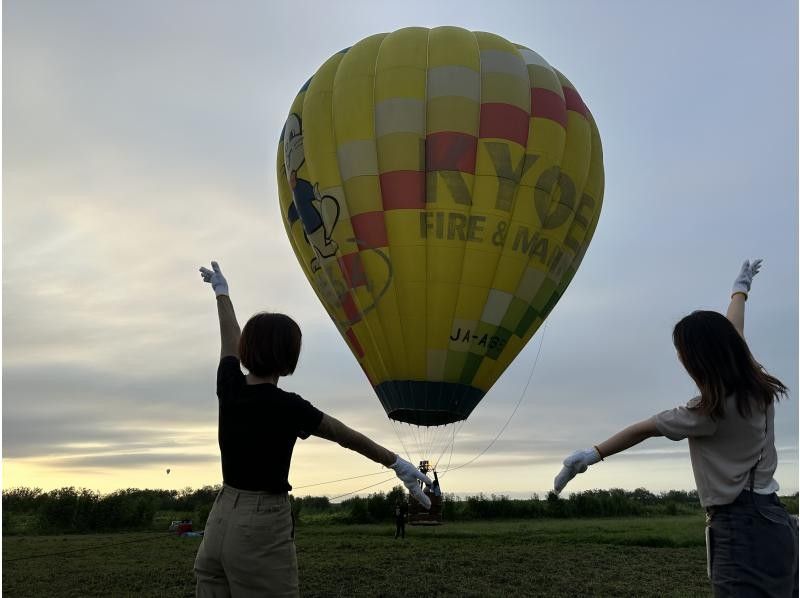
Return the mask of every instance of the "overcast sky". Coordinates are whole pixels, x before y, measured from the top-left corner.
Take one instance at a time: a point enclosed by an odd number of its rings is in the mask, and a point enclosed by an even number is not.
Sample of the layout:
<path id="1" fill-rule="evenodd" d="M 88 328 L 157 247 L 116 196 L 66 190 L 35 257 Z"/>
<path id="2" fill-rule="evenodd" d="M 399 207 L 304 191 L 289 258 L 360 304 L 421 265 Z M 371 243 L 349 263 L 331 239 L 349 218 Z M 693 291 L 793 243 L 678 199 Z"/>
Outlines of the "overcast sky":
<path id="1" fill-rule="evenodd" d="M 305 280 L 284 233 L 278 206 L 274 157 L 278 137 L 296 91 L 330 55 L 373 33 L 411 26 L 453 25 L 496 33 L 535 50 L 573 82 L 597 121 L 604 147 L 606 183 L 603 211 L 591 246 L 571 286 L 534 339 L 469 418 L 445 461 L 456 467 L 486 449 L 522 398 L 521 406 L 495 444 L 479 460 L 444 477 L 445 491 L 500 493 L 523 496 L 547 491 L 564 455 L 601 441 L 625 425 L 687 401 L 696 390 L 676 359 L 670 336 L 673 323 L 694 309 L 725 310 L 732 282 L 744 258 L 765 259 L 747 306 L 746 336 L 756 357 L 792 390 L 776 409 L 777 477 L 784 493 L 798 490 L 798 191 L 797 2 L 507 2 L 306 2 L 58 1 L 8 0 L 3 3 L 3 486 L 83 486 L 106 492 L 123 487 L 181 487 L 220 483 L 214 380 L 219 347 L 214 295 L 196 271 L 216 258 L 224 269 L 241 322 L 259 309 L 286 311 L 304 328 L 304 347 L 297 373 L 280 384 L 400 453 L 402 447 L 365 377 Z M 595 466 L 567 489 L 613 488 L 693 489 L 687 445 L 660 438 Z M 298 494 L 342 494 L 385 479 L 381 475 L 319 486 L 309 484 L 380 472 L 379 466 L 323 440 L 298 441 L 290 477 Z"/>

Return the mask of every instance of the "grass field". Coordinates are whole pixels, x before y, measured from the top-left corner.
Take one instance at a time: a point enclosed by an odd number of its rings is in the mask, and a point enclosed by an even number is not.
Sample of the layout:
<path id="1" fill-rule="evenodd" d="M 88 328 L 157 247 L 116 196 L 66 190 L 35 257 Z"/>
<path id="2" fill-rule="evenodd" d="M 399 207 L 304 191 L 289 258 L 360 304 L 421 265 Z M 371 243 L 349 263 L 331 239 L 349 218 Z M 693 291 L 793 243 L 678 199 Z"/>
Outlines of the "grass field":
<path id="1" fill-rule="evenodd" d="M 407 527 L 407 539 L 394 541 L 392 525 L 298 526 L 296 539 L 302 596 L 517 596 L 711 596 L 705 572 L 704 521 L 700 515 L 682 517 L 566 520 L 541 520 L 453 523 L 436 528 Z M 6 596 L 192 596 L 194 591 L 192 564 L 200 539 L 169 536 L 160 532 L 58 536 L 15 536 L 3 538 L 2 590 Z M 22 558 L 49 553 L 67 553 L 36 558 Z"/>

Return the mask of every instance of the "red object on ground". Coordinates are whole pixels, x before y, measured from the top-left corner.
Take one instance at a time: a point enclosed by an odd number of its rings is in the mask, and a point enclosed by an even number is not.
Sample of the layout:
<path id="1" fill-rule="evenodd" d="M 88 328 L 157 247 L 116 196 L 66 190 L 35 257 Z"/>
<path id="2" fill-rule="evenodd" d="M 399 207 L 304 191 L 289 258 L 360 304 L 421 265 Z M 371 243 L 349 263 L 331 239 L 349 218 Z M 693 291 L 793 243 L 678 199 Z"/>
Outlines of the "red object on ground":
<path id="1" fill-rule="evenodd" d="M 186 532 L 192 532 L 192 522 L 180 522 L 176 527 L 175 531 L 178 536 Z"/>

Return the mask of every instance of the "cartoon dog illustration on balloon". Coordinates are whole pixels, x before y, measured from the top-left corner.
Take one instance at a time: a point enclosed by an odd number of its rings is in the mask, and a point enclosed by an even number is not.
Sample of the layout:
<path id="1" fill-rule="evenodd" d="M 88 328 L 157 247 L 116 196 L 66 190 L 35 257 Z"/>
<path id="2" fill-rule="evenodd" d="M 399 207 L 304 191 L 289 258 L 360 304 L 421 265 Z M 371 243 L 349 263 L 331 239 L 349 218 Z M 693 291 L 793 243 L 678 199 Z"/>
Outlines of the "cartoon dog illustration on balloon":
<path id="1" fill-rule="evenodd" d="M 298 173 L 305 160 L 301 119 L 297 114 L 291 113 L 286 121 L 283 137 L 286 175 L 291 187 L 294 201 L 289 210 L 288 218 L 290 222 L 300 218 L 306 238 L 315 251 L 316 255 L 311 262 L 312 271 L 318 271 L 321 267 L 318 260 L 333 257 L 338 249 L 338 245 L 331 237 L 339 217 L 340 209 L 337 199 L 330 195 L 322 195 L 319 190 L 319 186 L 299 177 Z"/>

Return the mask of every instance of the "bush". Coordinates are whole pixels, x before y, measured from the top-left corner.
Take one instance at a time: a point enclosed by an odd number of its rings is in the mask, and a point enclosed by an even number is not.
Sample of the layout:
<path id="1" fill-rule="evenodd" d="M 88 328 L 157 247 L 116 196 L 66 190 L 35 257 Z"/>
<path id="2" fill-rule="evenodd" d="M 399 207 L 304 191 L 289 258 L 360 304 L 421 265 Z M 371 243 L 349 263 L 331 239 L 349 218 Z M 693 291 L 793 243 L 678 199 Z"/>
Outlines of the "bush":
<path id="1" fill-rule="evenodd" d="M 118 491 L 102 498 L 99 502 L 95 519 L 95 529 L 106 530 L 133 529 L 151 526 L 159 502 L 150 492 L 132 489 Z"/>
<path id="2" fill-rule="evenodd" d="M 2 494 L 2 508 L 4 516 L 8 513 L 20 513 L 32 511 L 36 509 L 44 496 L 45 496 L 40 488 L 17 487 L 9 490 L 4 490 Z"/>
<path id="3" fill-rule="evenodd" d="M 193 529 L 198 530 L 205 529 L 210 512 L 213 506 L 213 502 L 207 504 L 201 505 L 196 508 L 193 514 Z"/>
<path id="4" fill-rule="evenodd" d="M 393 521 L 396 503 L 408 499 L 402 486 L 397 486 L 388 493 L 379 492 L 371 494 L 366 497 L 352 497 L 337 505 L 328 505 L 329 510 L 341 510 L 345 512 L 344 518 L 351 523 L 372 523 Z M 303 499 L 303 505 L 311 503 L 311 499 Z M 319 497 L 315 497 L 313 501 L 318 501 Z"/>
<path id="5" fill-rule="evenodd" d="M 372 521 L 367 504 L 367 499 L 356 497 L 342 503 L 342 507 L 350 510 L 345 519 L 346 523 L 359 524 L 371 523 Z"/>
<path id="6" fill-rule="evenodd" d="M 615 517 L 627 515 L 640 515 L 642 511 L 642 506 L 633 499 L 634 494 L 620 489 L 613 489 L 609 490 L 591 490 L 572 494 L 568 500 L 569 504 L 567 510 L 571 516 L 588 517 Z"/>
<path id="7" fill-rule="evenodd" d="M 329 512 L 332 506 L 328 497 L 315 497 L 294 498 L 294 504 L 302 505 L 302 509 L 311 512 L 319 513 L 324 512 Z"/>
<path id="8" fill-rule="evenodd" d="M 73 487 L 65 487 L 45 494 L 37 501 L 38 505 L 37 512 L 38 517 L 37 525 L 40 530 L 52 533 L 60 532 L 88 531 L 93 529 L 99 498 L 98 494 L 86 489 L 77 490 Z"/>
<path id="9" fill-rule="evenodd" d="M 788 512 L 797 515 L 798 513 L 798 492 L 793 495 L 789 496 L 784 496 L 780 497 L 781 502 L 783 503 L 786 508 Z"/>
<path id="10" fill-rule="evenodd" d="M 172 509 L 181 511 L 192 512 L 202 505 L 213 503 L 221 488 L 220 484 L 212 486 L 204 486 L 196 490 L 189 488 L 185 488 L 176 493 Z"/>
<path id="11" fill-rule="evenodd" d="M 91 490 L 67 487 L 45 492 L 38 488 L 15 488 L 2 492 L 3 533 L 54 533 L 138 529 L 153 527 L 155 514 L 159 511 L 175 518 L 191 518 L 199 530 L 204 527 L 220 486 L 205 486 L 196 490 L 153 490 L 125 489 L 103 496 Z M 646 515 L 679 515 L 697 513 L 701 509 L 696 491 L 671 491 L 653 494 L 642 487 L 632 491 L 617 489 L 577 492 L 564 499 L 551 492 L 543 500 L 534 494 L 530 499 L 514 500 L 505 495 L 489 495 L 479 494 L 462 498 L 449 493 L 443 495 L 442 516 L 444 521 L 500 519 L 521 519 L 545 517 L 613 517 Z M 363 497 L 353 497 L 334 505 L 328 497 L 290 497 L 296 519 L 319 524 L 388 522 L 393 520 L 395 506 L 399 500 L 410 500 L 402 486 L 396 486 L 387 493 L 379 492 Z M 797 513 L 798 499 L 796 495 L 781 498 L 789 511 Z"/>

